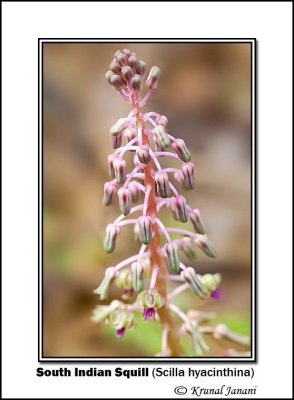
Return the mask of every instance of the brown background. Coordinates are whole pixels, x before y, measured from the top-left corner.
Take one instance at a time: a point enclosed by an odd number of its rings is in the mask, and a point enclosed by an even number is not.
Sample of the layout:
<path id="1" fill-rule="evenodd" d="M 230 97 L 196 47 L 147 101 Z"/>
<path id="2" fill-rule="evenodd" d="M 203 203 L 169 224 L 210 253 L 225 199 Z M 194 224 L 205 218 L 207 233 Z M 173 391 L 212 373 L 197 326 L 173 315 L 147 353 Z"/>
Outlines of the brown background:
<path id="1" fill-rule="evenodd" d="M 221 272 L 223 276 L 222 289 L 225 296 L 220 300 L 201 305 L 189 294 L 182 296 L 179 304 L 183 309 L 199 307 L 217 312 L 216 322 L 223 321 L 238 332 L 248 334 L 250 330 L 250 183 L 251 159 L 250 44 L 69 44 L 43 44 L 44 159 L 44 356 L 149 356 L 159 351 L 160 331 L 153 321 L 145 325 L 140 322 L 137 331 L 129 332 L 123 340 L 117 342 L 110 328 L 90 322 L 91 310 L 100 301 L 92 292 L 99 284 L 105 268 L 137 252 L 137 246 L 134 242 L 131 229 L 126 228 L 119 239 L 116 253 L 106 255 L 102 247 L 105 226 L 119 214 L 117 202 L 110 208 L 103 208 L 101 201 L 104 181 L 109 180 L 107 172 L 107 156 L 111 151 L 109 128 L 117 118 L 127 114 L 131 108 L 112 89 L 103 78 L 115 51 L 127 46 L 150 66 L 157 65 L 163 70 L 161 80 L 145 110 L 156 111 L 168 116 L 170 133 L 185 140 L 192 153 L 196 169 L 197 185 L 195 190 L 187 193 L 189 203 L 201 210 L 208 234 L 218 251 L 218 259 L 210 259 L 201 255 L 195 264 L 198 272 Z M 225 342 L 214 345 L 210 355 L 222 355 L 231 344 Z M 167 214 L 164 222 L 172 222 Z M 187 344 L 187 354 L 192 355 Z M 113 297 L 119 294 L 114 289 Z"/>

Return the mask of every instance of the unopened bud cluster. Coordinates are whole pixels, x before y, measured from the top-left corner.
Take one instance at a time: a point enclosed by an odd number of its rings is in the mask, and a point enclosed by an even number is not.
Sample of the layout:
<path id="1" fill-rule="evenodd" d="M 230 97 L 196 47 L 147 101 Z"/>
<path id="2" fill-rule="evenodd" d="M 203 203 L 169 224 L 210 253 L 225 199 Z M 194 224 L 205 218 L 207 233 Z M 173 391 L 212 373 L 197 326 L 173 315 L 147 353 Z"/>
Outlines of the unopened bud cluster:
<path id="1" fill-rule="evenodd" d="M 191 154 L 183 140 L 172 135 L 168 127 L 168 118 L 156 112 L 141 112 L 151 93 L 158 85 L 161 70 L 154 65 L 146 75 L 146 63 L 138 58 L 135 53 L 127 49 L 117 51 L 105 77 L 111 86 L 121 95 L 123 99 L 132 105 L 132 109 L 128 116 L 119 118 L 110 129 L 111 144 L 114 150 L 108 157 L 108 165 L 110 180 L 104 184 L 103 204 L 109 207 L 117 196 L 121 215 L 111 224 L 106 227 L 104 245 L 106 252 L 111 253 L 115 250 L 117 240 L 123 227 L 132 225 L 135 237 L 141 246 L 138 253 L 114 266 L 107 268 L 103 280 L 95 291 L 103 301 L 109 296 L 112 284 L 121 290 L 122 301 L 114 300 L 108 305 L 97 306 L 93 314 L 93 321 L 104 321 L 115 329 L 117 336 L 122 337 L 127 330 L 135 327 L 135 312 L 141 312 L 145 321 L 152 319 L 158 323 L 162 323 L 160 317 L 162 313 L 175 312 L 182 320 L 183 326 L 180 330 L 175 326 L 163 327 L 163 334 L 169 329 L 180 335 L 187 333 L 191 336 L 194 350 L 198 355 L 209 350 L 198 323 L 191 319 L 172 303 L 173 293 L 169 291 L 169 280 L 177 281 L 184 289 L 189 288 L 200 301 L 222 296 L 219 287 L 221 279 L 219 274 L 198 275 L 194 267 L 184 265 L 180 258 L 184 255 L 193 263 L 197 257 L 197 248 L 210 257 L 216 257 L 215 248 L 207 238 L 200 211 L 189 206 L 185 197 L 178 192 L 172 181 L 180 184 L 184 190 L 192 190 L 195 185 L 195 169 L 191 159 Z M 166 227 L 159 217 L 159 211 L 163 206 L 171 211 L 175 220 L 190 226 L 192 230 Z M 179 163 L 178 168 L 162 168 L 160 160 L 164 155 L 167 159 L 176 158 Z M 128 167 L 125 156 L 128 151 L 132 156 L 133 165 Z M 168 341 L 161 354 L 171 354 Z M 162 284 L 157 283 L 159 275 L 165 282 L 166 290 L 162 291 Z M 160 265 L 153 265 L 154 254 L 161 259 Z M 142 96 L 142 88 L 145 79 L 146 93 Z M 173 233 L 181 236 L 173 239 Z M 148 211 L 153 203 L 153 212 Z"/>

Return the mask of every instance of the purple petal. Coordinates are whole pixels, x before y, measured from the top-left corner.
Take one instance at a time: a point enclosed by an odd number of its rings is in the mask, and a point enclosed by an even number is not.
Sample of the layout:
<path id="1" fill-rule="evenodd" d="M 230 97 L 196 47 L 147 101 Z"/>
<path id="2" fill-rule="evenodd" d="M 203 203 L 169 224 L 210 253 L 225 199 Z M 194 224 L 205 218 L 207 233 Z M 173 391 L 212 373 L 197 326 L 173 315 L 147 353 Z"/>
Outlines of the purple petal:
<path id="1" fill-rule="evenodd" d="M 119 329 L 116 331 L 116 333 L 117 337 L 121 338 L 121 336 L 122 338 L 125 332 L 125 328 L 123 327 Z"/>
<path id="2" fill-rule="evenodd" d="M 150 318 L 153 318 L 155 321 L 155 309 L 152 307 L 146 307 L 148 308 L 144 308 L 143 314 L 143 318 L 146 323 Z"/>
<path id="3" fill-rule="evenodd" d="M 218 299 L 222 297 L 223 296 L 223 292 L 218 288 L 214 290 L 213 290 L 210 295 L 212 297 L 210 298 L 217 299 Z"/>

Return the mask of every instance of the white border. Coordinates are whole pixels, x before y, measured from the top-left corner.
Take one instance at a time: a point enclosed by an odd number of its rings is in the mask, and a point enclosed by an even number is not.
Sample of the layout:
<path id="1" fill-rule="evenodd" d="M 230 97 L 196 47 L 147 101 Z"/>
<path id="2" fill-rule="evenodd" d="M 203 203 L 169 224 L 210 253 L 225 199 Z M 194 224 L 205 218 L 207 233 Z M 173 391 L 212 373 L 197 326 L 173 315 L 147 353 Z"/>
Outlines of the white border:
<path id="1" fill-rule="evenodd" d="M 181 362 L 199 363 L 208 362 L 224 362 L 229 363 L 252 362 L 256 361 L 256 331 L 255 320 L 256 316 L 255 281 L 256 268 L 255 263 L 256 256 L 255 251 L 255 231 L 256 227 L 254 218 L 255 214 L 255 176 L 256 172 L 254 168 L 255 164 L 255 143 L 256 135 L 255 128 L 256 124 L 255 105 L 256 84 L 255 69 L 255 62 L 256 46 L 255 39 L 251 38 L 229 39 L 184 39 L 186 38 L 178 39 L 134 39 L 130 38 L 124 39 L 86 39 L 63 39 L 39 38 L 39 133 L 39 191 L 38 195 L 39 201 L 39 300 L 39 321 L 38 325 L 39 331 L 39 361 L 50 362 L 58 361 L 59 362 L 105 362 L 110 363 L 121 362 L 125 363 L 132 362 L 143 362 L 163 363 L 167 365 L 170 362 L 177 362 L 179 367 Z M 113 357 L 109 358 L 101 357 L 94 358 L 84 357 L 42 357 L 42 326 L 41 322 L 43 317 L 42 312 L 42 261 L 43 257 L 42 250 L 42 228 L 41 224 L 42 218 L 42 195 L 41 191 L 42 185 L 42 122 L 43 117 L 42 112 L 42 43 L 47 43 L 69 42 L 115 43 L 113 42 L 122 43 L 150 42 L 155 43 L 172 42 L 207 43 L 211 42 L 232 43 L 238 42 L 251 43 L 251 69 L 252 73 L 251 80 L 251 103 L 252 107 L 251 111 L 252 115 L 251 138 L 252 142 L 251 157 L 252 162 L 251 167 L 251 174 L 252 178 L 251 187 L 251 205 L 252 203 L 251 218 L 252 225 L 251 234 L 252 257 L 251 264 L 251 291 L 252 295 L 251 300 L 251 331 L 252 335 L 251 340 L 251 357 L 211 357 L 207 358 L 203 357 L 170 357 L 166 358 L 152 357 L 133 358 L 131 357 Z"/>

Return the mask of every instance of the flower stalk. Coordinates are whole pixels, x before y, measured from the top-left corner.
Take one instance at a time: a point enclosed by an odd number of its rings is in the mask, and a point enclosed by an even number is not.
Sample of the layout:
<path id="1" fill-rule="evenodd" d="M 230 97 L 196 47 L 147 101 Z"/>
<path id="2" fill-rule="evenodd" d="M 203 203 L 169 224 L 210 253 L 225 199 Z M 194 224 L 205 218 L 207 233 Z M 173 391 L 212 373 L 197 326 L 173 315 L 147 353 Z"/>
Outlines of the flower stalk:
<path id="1" fill-rule="evenodd" d="M 107 298 L 111 292 L 111 286 L 114 282 L 122 292 L 122 299 L 133 303 L 115 300 L 111 301 L 110 306 L 98 305 L 94 311 L 92 321 L 99 322 L 104 321 L 114 328 L 117 337 L 122 338 L 128 330 L 135 326 L 135 313 L 140 311 L 145 322 L 153 320 L 162 326 L 162 348 L 158 355 L 166 357 L 178 357 L 184 355 L 179 337 L 187 333 L 191 336 L 193 349 L 198 356 L 210 350 L 203 336 L 212 332 L 201 328 L 201 321 L 195 321 L 186 313 L 173 304 L 174 297 L 190 289 L 200 301 L 221 298 L 219 274 L 207 274 L 201 277 L 192 266 L 187 266 L 180 260 L 182 251 L 191 261 L 197 258 L 196 247 L 200 248 L 208 257 L 216 257 L 216 250 L 205 234 L 205 230 L 199 210 L 188 205 L 185 196 L 181 195 L 169 179 L 173 178 L 186 190 L 192 190 L 195 184 L 194 166 L 191 160 L 191 154 L 185 142 L 169 133 L 167 117 L 154 111 L 144 113 L 143 108 L 159 83 L 160 69 L 156 66 L 152 67 L 145 82 L 147 89 L 146 94 L 142 94 L 142 83 L 146 70 L 146 63 L 138 59 L 137 55 L 128 49 L 117 51 L 105 78 L 114 89 L 132 108 L 127 117 L 119 118 L 110 130 L 113 153 L 108 156 L 108 164 L 111 181 L 104 184 L 103 205 L 110 206 L 117 194 L 121 215 L 112 223 L 107 226 L 104 244 L 105 250 L 109 253 L 113 252 L 121 230 L 128 225 L 134 226 L 134 232 L 141 245 L 137 255 L 128 258 L 115 266 L 107 268 L 101 284 L 94 292 L 103 300 Z M 176 221 L 191 224 L 194 231 L 166 226 L 158 213 L 164 205 L 171 211 Z M 162 168 L 160 161 L 162 157 L 178 159 L 179 168 Z M 133 155 L 133 168 L 129 173 L 125 156 L 128 151 Z M 132 207 L 132 202 L 139 202 L 142 196 L 142 204 Z M 169 233 L 181 235 L 174 240 Z M 179 285 L 170 291 L 170 283 Z M 178 323 L 180 319 L 184 325 L 179 329 Z M 225 335 L 235 339 L 235 335 Z M 140 216 L 134 216 L 138 211 Z"/>

